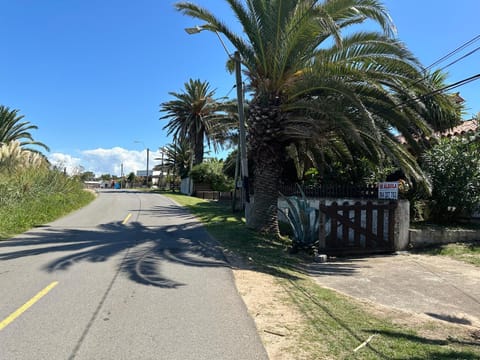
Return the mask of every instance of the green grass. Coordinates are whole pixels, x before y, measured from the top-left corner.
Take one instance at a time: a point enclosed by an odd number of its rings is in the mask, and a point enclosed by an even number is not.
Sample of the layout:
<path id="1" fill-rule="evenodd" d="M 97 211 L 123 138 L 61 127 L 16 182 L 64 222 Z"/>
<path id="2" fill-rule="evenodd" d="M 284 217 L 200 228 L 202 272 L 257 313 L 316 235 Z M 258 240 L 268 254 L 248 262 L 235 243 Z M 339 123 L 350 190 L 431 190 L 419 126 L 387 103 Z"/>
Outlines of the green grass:
<path id="1" fill-rule="evenodd" d="M 293 359 L 300 348 L 306 355 L 308 359 L 441 359 L 480 359 L 480 345 L 468 339 L 458 339 L 443 337 L 439 335 L 426 337 L 422 333 L 427 325 L 429 334 L 449 326 L 432 321 L 427 324 L 408 327 L 395 324 L 387 317 L 375 315 L 363 305 L 318 285 L 303 272 L 300 265 L 305 258 L 295 257 L 285 252 L 288 242 L 261 236 L 247 229 L 242 218 L 238 215 L 232 215 L 229 206 L 181 195 L 167 194 L 174 200 L 186 207 L 204 223 L 208 231 L 229 251 L 239 255 L 257 271 L 264 272 L 275 276 L 278 282 L 283 288 L 291 306 L 301 311 L 305 319 L 298 330 L 299 334 L 296 348 L 290 349 Z M 369 344 L 354 354 L 353 349 L 374 334 L 375 336 Z"/>
<path id="2" fill-rule="evenodd" d="M 0 174 L 0 240 L 9 238 L 31 228 L 54 220 L 87 204 L 94 199 L 95 195 L 84 190 L 82 184 L 55 171 L 45 170 L 36 170 L 13 174 Z"/>
<path id="3" fill-rule="evenodd" d="M 451 258 L 472 264 L 480 267 L 480 241 L 469 243 L 457 243 L 447 244 L 439 246 L 422 249 L 415 252 L 425 254 L 432 255 L 436 255 L 447 256 Z"/>

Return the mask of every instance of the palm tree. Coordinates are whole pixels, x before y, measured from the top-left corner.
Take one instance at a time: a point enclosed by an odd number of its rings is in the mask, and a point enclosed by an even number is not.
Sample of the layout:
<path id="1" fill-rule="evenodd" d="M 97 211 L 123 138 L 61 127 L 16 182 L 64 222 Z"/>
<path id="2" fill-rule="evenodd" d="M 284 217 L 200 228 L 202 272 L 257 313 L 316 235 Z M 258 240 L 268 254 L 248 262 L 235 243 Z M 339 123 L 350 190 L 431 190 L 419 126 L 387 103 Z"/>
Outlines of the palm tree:
<path id="1" fill-rule="evenodd" d="M 415 142 L 411 132 L 412 127 L 429 135 L 432 130 L 422 115 L 422 99 L 417 95 L 429 93 L 429 89 L 421 74 L 421 65 L 402 43 L 394 37 L 395 28 L 385 7 L 378 0 L 326 0 L 322 2 L 314 0 L 226 0 L 243 29 L 243 34 L 236 34 L 223 22 L 208 10 L 188 2 L 177 3 L 176 8 L 183 13 L 205 22 L 200 28 L 222 34 L 238 49 L 253 94 L 247 121 L 249 129 L 249 151 L 254 164 L 254 202 L 247 225 L 263 232 L 279 232 L 276 209 L 279 180 L 286 155 L 286 149 L 291 143 L 308 142 L 313 146 L 329 148 L 334 145 L 350 152 L 360 150 L 374 160 L 389 157 L 408 174 L 417 179 L 425 179 L 412 154 L 400 146 L 392 132 L 394 128 L 410 142 Z M 359 32 L 342 38 L 341 31 L 350 26 L 362 23 L 369 19 L 382 27 L 383 33 Z"/>
<path id="2" fill-rule="evenodd" d="M 7 106 L 0 105 L 0 146 L 8 144 L 14 141 L 18 141 L 21 148 L 24 148 L 28 146 L 37 146 L 49 151 L 49 149 L 45 144 L 35 141 L 29 131 L 38 129 L 38 127 L 27 122 L 21 122 L 24 116 L 18 114 L 19 110 L 10 110 Z M 27 149 L 34 152 L 38 152 L 37 150 L 31 149 Z"/>
<path id="3" fill-rule="evenodd" d="M 214 97 L 215 91 L 210 89 L 209 83 L 190 79 L 185 85 L 185 89 L 184 93 L 169 92 L 175 99 L 161 104 L 161 112 L 167 113 L 159 119 L 169 119 L 168 124 L 163 128 L 168 130 L 168 135 L 173 135 L 173 137 L 180 140 L 185 139 L 189 143 L 194 155 L 193 161 L 193 165 L 199 164 L 203 161 L 204 153 L 204 140 L 210 147 L 211 141 L 215 147 L 219 144 L 214 137 L 216 126 L 226 115 L 221 109 L 220 104 Z"/>
<path id="4" fill-rule="evenodd" d="M 171 144 L 167 144 L 164 148 L 163 166 L 157 165 L 158 168 L 155 170 L 160 170 L 160 167 L 163 171 L 167 171 L 183 179 L 188 176 L 190 168 L 192 157 L 192 153 L 191 148 L 189 144 L 186 139 L 181 140 L 176 140 Z M 160 160 L 158 157 L 156 160 Z"/>

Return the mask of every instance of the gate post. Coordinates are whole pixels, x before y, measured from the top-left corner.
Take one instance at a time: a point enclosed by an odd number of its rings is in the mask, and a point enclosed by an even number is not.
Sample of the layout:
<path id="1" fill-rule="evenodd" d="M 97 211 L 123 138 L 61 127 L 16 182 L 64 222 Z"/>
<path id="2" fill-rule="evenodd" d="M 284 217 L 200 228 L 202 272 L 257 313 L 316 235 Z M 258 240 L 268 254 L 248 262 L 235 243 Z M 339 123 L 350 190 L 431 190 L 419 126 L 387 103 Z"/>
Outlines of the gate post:
<path id="1" fill-rule="evenodd" d="M 396 251 L 407 250 L 409 243 L 409 237 L 410 215 L 410 204 L 408 200 L 399 200 L 397 206 L 395 213 L 395 221 L 394 244 L 394 248 Z"/>

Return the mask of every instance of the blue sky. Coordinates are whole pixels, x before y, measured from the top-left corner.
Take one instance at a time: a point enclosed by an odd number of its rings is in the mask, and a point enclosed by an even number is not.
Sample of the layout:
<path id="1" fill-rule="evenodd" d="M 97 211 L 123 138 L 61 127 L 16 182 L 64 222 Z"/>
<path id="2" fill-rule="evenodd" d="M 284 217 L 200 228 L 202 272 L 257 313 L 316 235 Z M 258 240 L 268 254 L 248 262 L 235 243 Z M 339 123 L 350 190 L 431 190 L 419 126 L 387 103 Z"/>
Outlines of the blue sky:
<path id="1" fill-rule="evenodd" d="M 198 24 L 195 20 L 176 12 L 171 0 L 68 0 L 0 0 L 0 35 L 2 47 L 0 59 L 0 104 L 19 110 L 26 120 L 40 128 L 32 133 L 35 139 L 48 145 L 51 150 L 48 155 L 53 162 L 64 164 L 70 172 L 81 166 L 90 172 L 120 174 L 120 164 L 124 164 L 125 172 L 145 169 L 146 154 L 144 148 L 150 148 L 154 156 L 158 148 L 170 142 L 162 128 L 166 122 L 160 121 L 159 104 L 171 99 L 169 92 L 182 90 L 186 81 L 191 78 L 209 81 L 217 96 L 233 95 L 234 76 L 225 71 L 227 55 L 215 35 L 207 32 L 189 36 L 183 29 Z M 398 29 L 398 37 L 405 42 L 416 56 L 427 66 L 479 34 L 478 19 L 480 4 L 479 0 L 460 0 L 453 2 L 430 0 L 384 0 Z M 480 73 L 480 50 L 445 70 L 449 73 L 448 84 L 453 83 Z M 480 111 L 480 80 L 458 88 L 467 105 L 467 118 Z M 223 0 L 192 0 L 211 10 L 231 25 L 235 22 Z M 460 54 L 464 54 L 480 46 L 479 41 Z M 439 66 L 448 65 L 448 60 Z"/>

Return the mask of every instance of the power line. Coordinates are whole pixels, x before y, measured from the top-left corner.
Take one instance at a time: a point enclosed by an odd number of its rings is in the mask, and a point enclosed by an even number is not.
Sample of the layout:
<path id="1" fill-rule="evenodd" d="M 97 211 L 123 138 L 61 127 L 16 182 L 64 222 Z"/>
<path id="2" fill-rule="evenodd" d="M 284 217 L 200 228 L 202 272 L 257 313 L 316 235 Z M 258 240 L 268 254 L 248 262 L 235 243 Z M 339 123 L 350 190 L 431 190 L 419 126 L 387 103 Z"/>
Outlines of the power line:
<path id="1" fill-rule="evenodd" d="M 228 98 L 228 97 L 233 90 L 234 89 L 236 88 L 236 84 L 235 86 L 234 84 L 228 92 L 223 98 Z"/>
<path id="2" fill-rule="evenodd" d="M 394 109 L 402 106 L 412 102 L 416 102 L 422 100 L 423 100 L 431 96 L 451 90 L 467 84 L 476 80 L 480 79 L 480 73 L 454 83 L 432 91 L 414 98 L 402 102 L 391 107 L 393 108 L 390 109 Z"/>
<path id="3" fill-rule="evenodd" d="M 424 71 L 426 71 L 446 60 L 465 48 L 469 46 L 474 43 L 480 39 L 480 34 L 470 40 L 461 45 L 449 53 L 439 59 L 424 69 Z"/>
<path id="4" fill-rule="evenodd" d="M 479 50 L 480 50 L 480 47 L 478 47 L 473 50 L 459 58 L 451 62 L 445 66 L 439 69 L 439 70 L 443 70 L 466 58 L 470 56 Z"/>
<path id="5" fill-rule="evenodd" d="M 427 97 L 439 93 L 441 93 L 450 90 L 452 90 L 456 88 L 467 84 L 476 80 L 480 79 L 480 73 L 459 81 L 450 85 L 448 85 L 442 88 L 434 90 L 429 93 L 423 95 L 416 99 Z"/>
<path id="6" fill-rule="evenodd" d="M 452 56 L 456 53 L 470 45 L 480 39 L 480 35 L 473 38 L 448 54 L 444 56 L 429 66 L 422 70 L 426 73 L 425 75 L 408 86 L 410 88 L 416 85 L 425 80 L 429 77 L 427 70 L 431 69 L 435 65 L 437 65 L 446 60 Z M 473 50 L 453 61 L 438 70 L 442 71 L 449 67 L 470 56 L 479 50 L 480 50 L 480 47 L 478 47 Z"/>

